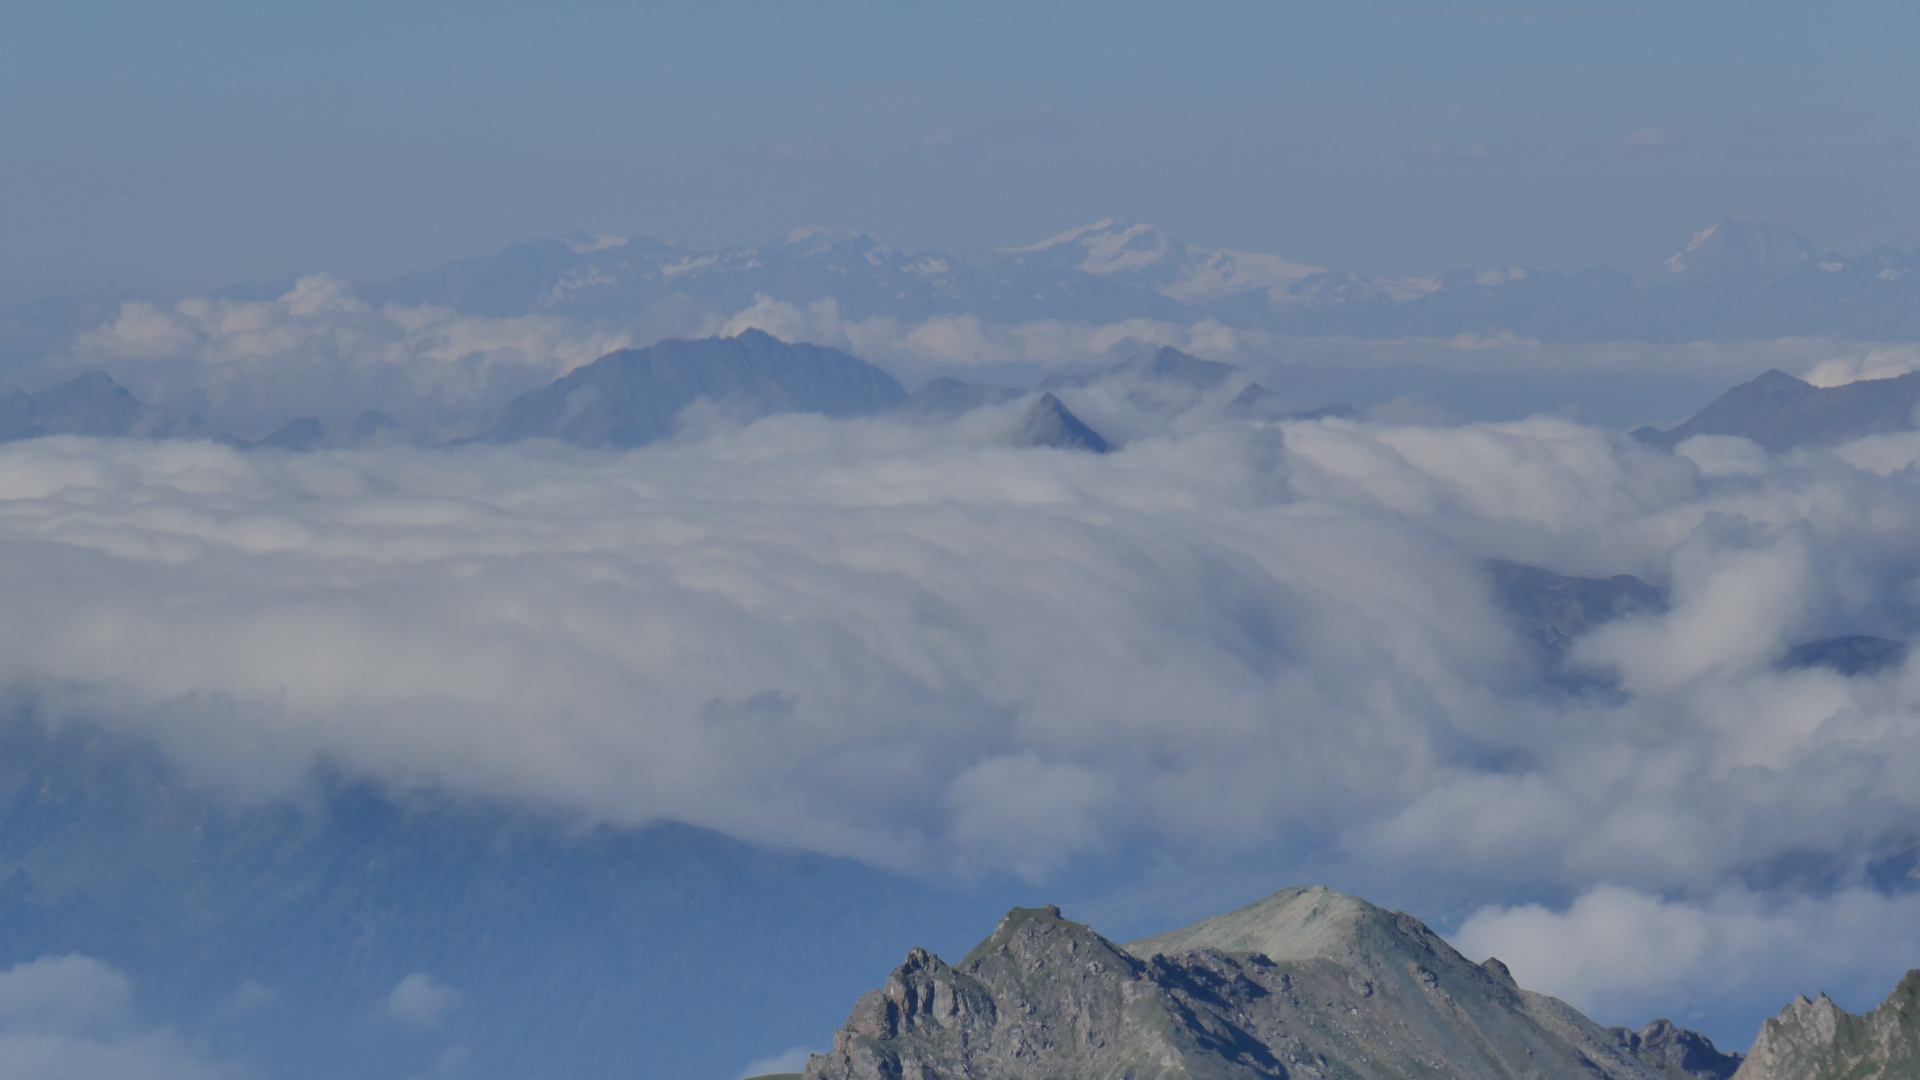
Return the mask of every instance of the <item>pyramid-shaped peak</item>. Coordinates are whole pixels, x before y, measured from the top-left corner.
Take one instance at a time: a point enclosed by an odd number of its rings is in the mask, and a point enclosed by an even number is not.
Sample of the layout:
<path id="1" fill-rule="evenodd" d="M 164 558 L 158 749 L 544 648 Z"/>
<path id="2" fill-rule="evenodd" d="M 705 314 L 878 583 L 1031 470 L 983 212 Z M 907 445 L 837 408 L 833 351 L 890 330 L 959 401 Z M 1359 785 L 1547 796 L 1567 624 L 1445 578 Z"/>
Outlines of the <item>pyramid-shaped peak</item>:
<path id="1" fill-rule="evenodd" d="M 1073 414 L 1056 396 L 1049 392 L 1041 395 L 1028 409 L 1019 422 L 1013 435 L 1013 445 L 1025 448 L 1048 447 L 1073 450 L 1085 450 L 1103 454 L 1111 448 L 1107 440 Z"/>

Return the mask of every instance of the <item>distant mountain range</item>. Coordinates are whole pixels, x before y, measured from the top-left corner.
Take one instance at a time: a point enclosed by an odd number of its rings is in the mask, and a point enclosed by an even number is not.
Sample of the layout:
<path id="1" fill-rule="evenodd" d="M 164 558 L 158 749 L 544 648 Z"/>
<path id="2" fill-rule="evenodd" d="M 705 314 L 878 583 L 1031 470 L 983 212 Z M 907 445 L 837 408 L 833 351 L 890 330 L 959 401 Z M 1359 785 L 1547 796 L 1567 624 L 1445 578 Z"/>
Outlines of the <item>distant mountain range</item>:
<path id="1" fill-rule="evenodd" d="M 781 241 L 739 248 L 703 249 L 643 237 L 534 240 L 358 289 L 368 301 L 440 305 L 490 317 L 543 313 L 589 319 L 632 320 L 658 303 L 689 302 L 731 314 L 763 297 L 802 305 L 831 298 L 843 317 L 913 319 L 968 314 L 1005 325 L 1057 318 L 1102 323 L 1140 317 L 1189 323 L 1208 318 L 1285 334 L 1395 337 L 1509 333 L 1553 342 L 1742 340 L 1804 335 L 1876 340 L 1920 340 L 1920 252 L 1883 247 L 1856 257 L 1827 252 L 1782 226 L 1731 219 L 1699 232 L 1667 260 L 1637 275 L 1599 268 L 1570 273 L 1534 268 L 1463 269 L 1423 278 L 1388 278 L 1302 265 L 1277 256 L 1194 249 L 1146 224 L 1106 220 L 1028 247 L 958 254 L 897 249 L 866 236 L 839 237 L 804 229 Z"/>
<path id="2" fill-rule="evenodd" d="M 644 348 L 617 350 L 514 399 L 469 442 L 505 443 L 544 437 L 593 448 L 629 449 L 672 436 L 689 406 L 703 401 L 721 417 L 741 423 L 780 413 L 808 413 L 837 418 L 889 415 L 916 422 L 947 422 L 971 412 L 1035 397 L 1008 438 L 1016 445 L 1108 450 L 1110 443 L 1058 396 L 1086 393 L 1168 421 L 1205 406 L 1215 422 L 1306 420 L 1355 415 L 1351 407 L 1335 404 L 1300 410 L 1251 379 L 1237 366 L 1194 357 L 1171 347 L 1144 350 L 1133 357 L 1081 375 L 1051 375 L 1032 390 L 938 378 L 910 394 L 886 371 L 838 349 L 784 341 L 755 329 L 731 337 L 664 341 Z M 1802 446 L 1832 446 L 1870 435 L 1915 430 L 1920 408 L 1920 372 L 1821 388 L 1776 370 L 1731 388 L 1688 420 L 1666 431 L 1644 426 L 1632 434 L 1642 442 L 1670 450 L 1695 435 L 1736 435 L 1776 454 Z M 383 414 L 368 410 L 333 432 L 312 417 L 296 417 L 262 438 L 244 441 L 213 429 L 197 417 L 150 409 L 103 372 L 87 372 L 41 391 L 0 391 L 0 442 L 57 434 L 147 438 L 211 438 L 238 446 L 300 451 L 406 438 Z"/>
<path id="3" fill-rule="evenodd" d="M 743 423 L 778 414 L 801 413 L 843 418 L 889 415 L 914 423 L 944 423 L 978 409 L 1032 399 L 1005 436 L 1011 445 L 1107 451 L 1111 444 L 1050 391 L 1073 392 L 1096 386 L 1143 409 L 1172 417 L 1198 406 L 1207 392 L 1225 385 L 1240 369 L 1163 348 L 1078 378 L 1049 380 L 1038 392 L 938 378 L 911 396 L 889 373 L 842 351 L 808 344 L 789 344 L 758 330 L 747 330 L 732 337 L 664 341 L 644 348 L 617 350 L 512 400 L 483 432 L 462 441 L 501 444 L 541 438 L 597 449 L 631 449 L 673 436 L 686 410 L 700 401 L 724 419 Z M 0 442 L 60 434 L 142 438 L 208 438 L 244 449 L 308 450 L 354 446 L 401 437 L 386 416 L 369 410 L 334 432 L 313 417 L 296 417 L 260 439 L 243 440 L 213 429 L 195 416 L 178 417 L 146 406 L 103 372 L 88 372 L 42 391 L 0 393 Z M 1239 393 L 1221 413 L 1238 420 L 1297 418 L 1257 384 L 1241 379 Z"/>

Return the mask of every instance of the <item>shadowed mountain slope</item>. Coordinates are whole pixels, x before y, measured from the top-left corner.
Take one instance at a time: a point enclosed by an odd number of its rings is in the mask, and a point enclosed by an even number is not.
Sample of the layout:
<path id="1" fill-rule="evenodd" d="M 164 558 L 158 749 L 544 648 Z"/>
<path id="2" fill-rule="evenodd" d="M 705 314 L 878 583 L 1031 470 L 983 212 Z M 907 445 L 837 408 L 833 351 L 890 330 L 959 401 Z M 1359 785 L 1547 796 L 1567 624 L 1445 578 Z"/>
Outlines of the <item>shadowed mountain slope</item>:
<path id="1" fill-rule="evenodd" d="M 1920 373 L 1820 388 L 1774 369 L 1733 388 L 1684 423 L 1664 433 L 1647 427 L 1634 432 L 1641 440 L 1668 450 L 1694 435 L 1730 435 L 1748 439 L 1775 454 L 1800 446 L 1832 446 L 1868 435 L 1913 429 L 1915 408 L 1920 404 Z"/>
<path id="2" fill-rule="evenodd" d="M 1109 442 L 1066 408 L 1055 395 L 1049 392 L 1041 395 L 1027 410 L 1015 428 L 1012 442 L 1017 446 L 1088 450 L 1098 454 L 1109 451 Z"/>

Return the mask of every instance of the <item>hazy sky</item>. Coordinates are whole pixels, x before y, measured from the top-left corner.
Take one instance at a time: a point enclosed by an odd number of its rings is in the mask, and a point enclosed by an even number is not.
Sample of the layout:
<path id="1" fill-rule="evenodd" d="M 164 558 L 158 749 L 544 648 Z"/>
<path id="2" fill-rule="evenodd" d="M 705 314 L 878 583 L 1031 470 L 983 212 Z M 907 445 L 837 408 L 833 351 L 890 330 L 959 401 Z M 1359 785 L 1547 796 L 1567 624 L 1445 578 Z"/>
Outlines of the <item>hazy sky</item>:
<path id="1" fill-rule="evenodd" d="M 1627 2 L 1487 5 L 1426 2 L 1144 4 L 1132 1 L 945 5 L 737 0 L 679 4 L 336 1 L 302 6 L 206 2 L 60 4 L 18 0 L 7 5 L 0 59 L 0 297 L 135 287 L 160 296 L 319 269 L 366 280 L 568 229 L 653 234 L 705 244 L 752 242 L 806 223 L 869 232 L 905 246 L 1013 245 L 1106 215 L 1152 221 L 1194 244 L 1269 251 L 1337 267 L 1407 273 L 1463 264 L 1639 265 L 1673 250 L 1690 232 L 1730 213 L 1780 220 L 1841 251 L 1920 241 L 1920 213 L 1909 195 L 1920 179 L 1920 79 L 1907 53 L 1920 32 L 1920 8 L 1894 3 Z"/>

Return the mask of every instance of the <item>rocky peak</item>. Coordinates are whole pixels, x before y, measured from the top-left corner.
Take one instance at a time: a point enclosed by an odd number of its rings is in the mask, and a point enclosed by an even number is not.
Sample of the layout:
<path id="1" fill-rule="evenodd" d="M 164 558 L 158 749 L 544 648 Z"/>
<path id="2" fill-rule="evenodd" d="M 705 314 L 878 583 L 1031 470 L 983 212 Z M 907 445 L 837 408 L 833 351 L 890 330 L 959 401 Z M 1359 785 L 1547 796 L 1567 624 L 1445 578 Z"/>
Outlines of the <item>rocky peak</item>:
<path id="1" fill-rule="evenodd" d="M 863 996 L 829 1053 L 811 1059 L 808 1080 L 1112 1080 L 1254 1080 L 1401 1080 L 1407 1076 L 1439 1075 L 1466 1080 L 1654 1080 L 1659 1076 L 1600 1028 L 1561 1001 L 1521 990 L 1498 960 L 1473 965 L 1415 919 L 1324 888 L 1290 889 L 1238 911 L 1123 947 L 1062 916 L 1056 907 L 1013 909 L 957 967 L 916 949 L 880 989 Z"/>
<path id="2" fill-rule="evenodd" d="M 1669 1080 L 1725 1080 L 1733 1075 L 1743 1061 L 1743 1055 L 1721 1053 L 1706 1036 L 1677 1026 L 1667 1019 L 1658 1019 L 1637 1032 L 1624 1027 L 1609 1029 L 1623 1045 L 1652 1070 Z"/>

